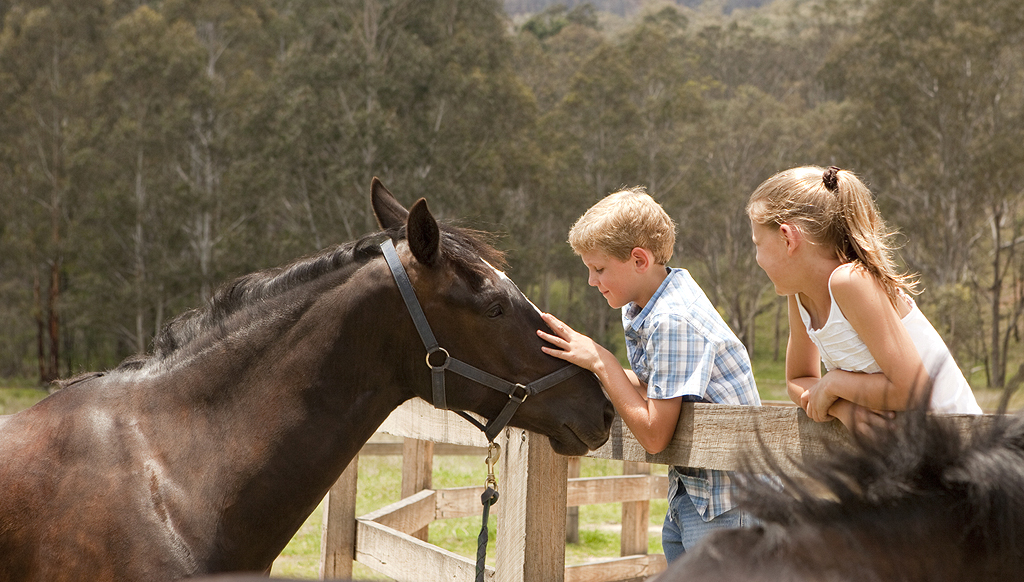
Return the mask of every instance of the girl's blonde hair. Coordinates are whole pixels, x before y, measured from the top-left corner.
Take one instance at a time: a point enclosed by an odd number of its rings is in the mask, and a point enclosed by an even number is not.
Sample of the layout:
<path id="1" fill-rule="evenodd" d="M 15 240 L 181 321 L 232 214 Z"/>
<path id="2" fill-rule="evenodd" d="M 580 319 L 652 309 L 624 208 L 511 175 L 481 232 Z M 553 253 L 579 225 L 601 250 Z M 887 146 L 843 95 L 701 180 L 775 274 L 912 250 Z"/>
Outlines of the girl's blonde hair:
<path id="1" fill-rule="evenodd" d="M 897 270 L 890 241 L 894 233 L 887 230 L 870 191 L 854 173 L 833 166 L 825 170 L 815 165 L 787 170 L 776 174 L 761 184 L 750 197 L 746 210 L 752 221 L 763 226 L 778 228 L 783 224 L 788 224 L 798 229 L 814 242 L 832 249 L 842 263 L 856 262 L 877 278 L 894 306 L 901 291 L 912 294 L 917 292 L 917 281 L 913 276 Z"/>
<path id="2" fill-rule="evenodd" d="M 633 249 L 639 247 L 651 251 L 657 264 L 667 264 L 673 255 L 675 240 L 675 224 L 662 207 L 642 187 L 638 186 L 608 195 L 588 210 L 578 219 L 569 232 L 569 242 L 575 253 L 579 255 L 588 252 L 599 250 L 620 261 L 628 260 Z"/>

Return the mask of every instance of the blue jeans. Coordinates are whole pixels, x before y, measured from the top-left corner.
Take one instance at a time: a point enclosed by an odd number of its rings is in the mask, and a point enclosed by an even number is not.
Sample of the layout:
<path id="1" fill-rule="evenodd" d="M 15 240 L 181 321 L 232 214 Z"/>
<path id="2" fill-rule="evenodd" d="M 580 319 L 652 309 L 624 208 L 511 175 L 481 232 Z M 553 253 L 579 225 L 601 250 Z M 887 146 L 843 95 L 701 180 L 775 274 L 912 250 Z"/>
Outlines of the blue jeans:
<path id="1" fill-rule="evenodd" d="M 666 560 L 670 563 L 681 556 L 707 534 L 717 529 L 744 527 L 754 525 L 753 517 L 738 508 L 734 508 L 706 522 L 696 510 L 690 497 L 680 485 L 678 492 L 669 501 L 669 505 L 662 531 L 662 543 Z"/>

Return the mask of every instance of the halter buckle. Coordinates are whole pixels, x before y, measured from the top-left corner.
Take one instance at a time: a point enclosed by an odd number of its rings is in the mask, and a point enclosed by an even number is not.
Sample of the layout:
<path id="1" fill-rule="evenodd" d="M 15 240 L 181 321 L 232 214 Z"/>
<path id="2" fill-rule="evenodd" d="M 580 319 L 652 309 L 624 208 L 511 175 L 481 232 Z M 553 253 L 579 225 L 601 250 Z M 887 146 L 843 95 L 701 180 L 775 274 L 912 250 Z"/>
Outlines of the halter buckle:
<path id="1" fill-rule="evenodd" d="M 528 388 L 526 386 L 516 383 L 509 395 L 509 400 L 516 400 L 520 404 L 526 400 L 530 393 Z M 516 393 L 517 389 L 522 391 L 522 395 L 520 398 Z"/>

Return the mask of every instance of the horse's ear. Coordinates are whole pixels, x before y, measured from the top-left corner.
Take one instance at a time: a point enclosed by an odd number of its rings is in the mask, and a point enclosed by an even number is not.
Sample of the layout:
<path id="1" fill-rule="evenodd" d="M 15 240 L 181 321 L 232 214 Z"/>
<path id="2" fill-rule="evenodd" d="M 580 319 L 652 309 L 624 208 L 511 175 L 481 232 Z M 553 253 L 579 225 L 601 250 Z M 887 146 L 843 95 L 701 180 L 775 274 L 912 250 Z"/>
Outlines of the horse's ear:
<path id="1" fill-rule="evenodd" d="M 379 226 L 383 230 L 400 227 L 406 222 L 409 213 L 395 198 L 376 176 L 371 181 L 371 201 L 374 213 Z"/>
<path id="2" fill-rule="evenodd" d="M 440 232 L 436 221 L 429 210 L 425 199 L 421 198 L 412 207 L 408 214 L 407 237 L 410 248 L 415 258 L 421 263 L 428 266 L 434 266 L 439 261 Z"/>

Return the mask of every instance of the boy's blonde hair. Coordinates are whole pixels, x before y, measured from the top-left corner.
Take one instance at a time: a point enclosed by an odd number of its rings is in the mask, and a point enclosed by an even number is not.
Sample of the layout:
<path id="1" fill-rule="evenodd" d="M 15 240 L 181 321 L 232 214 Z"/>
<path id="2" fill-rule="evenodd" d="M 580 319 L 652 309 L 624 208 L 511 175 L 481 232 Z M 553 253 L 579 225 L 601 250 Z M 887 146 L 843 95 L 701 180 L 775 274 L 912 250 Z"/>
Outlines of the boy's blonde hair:
<path id="1" fill-rule="evenodd" d="M 578 219 L 569 232 L 569 243 L 577 255 L 598 250 L 620 261 L 627 261 L 633 249 L 638 247 L 651 251 L 657 264 L 667 264 L 673 255 L 675 240 L 675 224 L 662 207 L 646 192 L 645 188 L 637 186 L 608 195 L 589 209 Z"/>
<path id="2" fill-rule="evenodd" d="M 917 283 L 911 275 L 897 271 L 890 241 L 894 233 L 887 230 L 870 191 L 854 173 L 833 166 L 825 170 L 814 165 L 787 170 L 776 174 L 761 184 L 750 197 L 746 210 L 752 221 L 763 226 L 777 228 L 786 223 L 798 229 L 814 242 L 831 248 L 842 263 L 857 262 L 877 278 L 891 301 L 895 305 L 900 292 L 915 293 Z"/>

